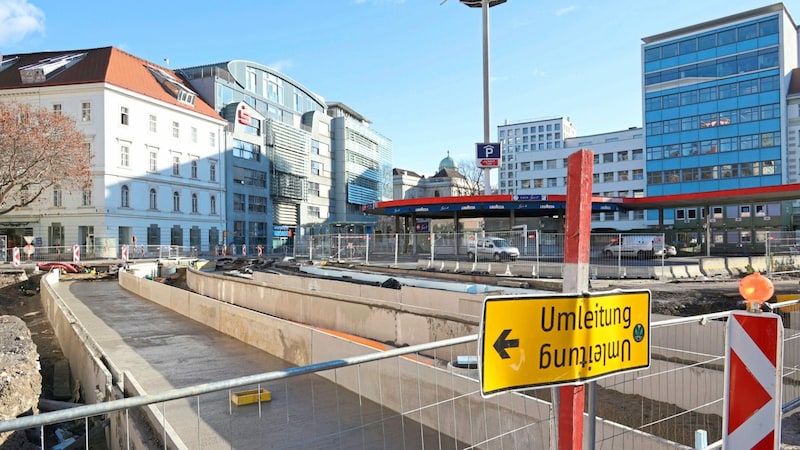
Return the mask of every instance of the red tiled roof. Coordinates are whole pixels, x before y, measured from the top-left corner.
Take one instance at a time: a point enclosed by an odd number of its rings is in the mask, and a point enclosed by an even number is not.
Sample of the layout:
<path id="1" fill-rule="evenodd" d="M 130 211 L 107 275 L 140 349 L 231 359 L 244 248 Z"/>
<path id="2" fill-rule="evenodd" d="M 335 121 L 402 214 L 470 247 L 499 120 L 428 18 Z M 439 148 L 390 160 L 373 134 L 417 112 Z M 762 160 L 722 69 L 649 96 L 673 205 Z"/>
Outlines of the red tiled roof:
<path id="1" fill-rule="evenodd" d="M 11 55 L 3 55 L 5 61 L 15 57 L 19 58 L 13 64 L 0 72 L 0 90 L 52 86 L 98 83 L 105 82 L 186 110 L 191 111 L 220 120 L 224 120 L 212 107 L 197 96 L 193 106 L 179 101 L 164 89 L 148 68 L 148 66 L 160 69 L 191 88 L 181 77 L 171 70 L 139 58 L 114 47 L 103 47 L 103 48 Z M 73 53 L 86 53 L 85 57 L 70 67 L 42 82 L 34 83 L 22 83 L 18 68 L 37 63 L 43 59 Z"/>

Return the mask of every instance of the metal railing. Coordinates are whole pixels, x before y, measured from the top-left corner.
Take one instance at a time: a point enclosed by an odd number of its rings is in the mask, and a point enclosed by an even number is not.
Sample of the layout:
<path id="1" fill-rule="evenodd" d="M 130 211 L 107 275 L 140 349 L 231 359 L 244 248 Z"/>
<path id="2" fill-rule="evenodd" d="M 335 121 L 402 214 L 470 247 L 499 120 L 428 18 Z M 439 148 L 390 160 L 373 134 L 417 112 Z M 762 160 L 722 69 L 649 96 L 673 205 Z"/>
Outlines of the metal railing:
<path id="1" fill-rule="evenodd" d="M 520 393 L 507 392 L 487 399 L 481 396 L 477 372 L 473 368 L 459 369 L 451 364 L 460 358 L 453 351 L 454 346 L 467 344 L 478 355 L 476 334 L 452 339 L 328 361 L 315 364 L 68 409 L 0 422 L 0 432 L 38 428 L 42 448 L 49 448 L 44 426 L 78 420 L 82 421 L 88 446 L 90 422 L 122 412 L 125 425 L 145 405 L 155 409 L 158 422 L 150 423 L 164 448 L 173 448 L 166 435 L 171 418 L 194 412 L 198 420 L 175 429 L 188 448 L 207 448 L 211 444 L 202 429 L 201 421 L 219 425 L 229 447 L 247 447 L 242 436 L 256 434 L 276 447 L 299 446 L 324 446 L 336 441 L 341 446 L 401 448 L 550 448 L 554 437 L 552 431 L 554 414 L 549 403 L 552 389 L 533 389 Z M 726 321 L 729 311 L 705 315 L 657 320 L 651 323 L 651 363 L 649 368 L 597 380 L 599 403 L 594 447 L 622 449 L 691 447 L 696 429 L 705 429 L 711 442 L 721 439 L 722 428 Z M 782 402 L 786 416 L 800 405 L 800 299 L 772 305 L 785 323 Z M 247 414 L 231 407 L 231 396 L 235 388 L 265 388 L 284 398 L 268 406 L 260 401 Z M 297 401 L 310 401 L 317 408 L 335 408 L 338 423 L 315 423 L 322 414 L 302 418 L 292 404 Z M 327 388 L 311 379 L 299 397 L 288 383 L 293 379 L 314 374 L 335 382 L 338 388 Z M 227 402 L 226 416 L 202 415 L 213 408 L 204 402 Z M 388 409 L 384 402 L 397 403 L 396 394 L 410 392 L 414 402 L 402 403 L 397 411 Z M 343 389 L 355 393 L 354 401 L 330 390 Z M 434 385 L 436 396 L 422 395 Z M 304 429 L 300 434 L 286 431 Z"/>
<path id="2" fill-rule="evenodd" d="M 503 232 L 440 233 L 436 232 L 404 234 L 374 234 L 368 235 L 340 234 L 301 236 L 295 237 L 294 256 L 299 258 L 368 264 L 372 263 L 387 262 L 397 265 L 402 262 L 428 261 L 430 267 L 457 262 L 460 272 L 478 271 L 474 265 L 485 262 L 527 264 L 533 265 L 529 273 L 535 277 L 544 276 L 559 276 L 564 254 L 564 233 L 544 233 L 537 230 L 529 232 L 515 230 Z M 651 278 L 655 275 L 649 268 L 659 267 L 663 268 L 671 257 L 678 256 L 677 249 L 665 242 L 665 235 L 658 233 L 592 233 L 591 238 L 590 261 L 592 275 L 596 277 L 613 278 Z"/>

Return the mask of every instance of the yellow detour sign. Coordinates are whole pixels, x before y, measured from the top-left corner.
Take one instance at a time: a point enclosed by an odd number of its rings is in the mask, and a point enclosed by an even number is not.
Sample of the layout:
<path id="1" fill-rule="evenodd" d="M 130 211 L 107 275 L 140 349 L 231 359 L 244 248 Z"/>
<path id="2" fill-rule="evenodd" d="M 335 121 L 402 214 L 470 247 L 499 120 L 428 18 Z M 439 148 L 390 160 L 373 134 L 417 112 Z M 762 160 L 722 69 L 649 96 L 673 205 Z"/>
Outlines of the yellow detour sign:
<path id="1" fill-rule="evenodd" d="M 482 395 L 488 395 L 504 391 L 542 386 L 577 383 L 626 371 L 648 367 L 650 362 L 650 290 L 630 291 L 616 290 L 598 293 L 533 296 L 489 296 L 485 299 L 480 331 L 479 358 Z"/>

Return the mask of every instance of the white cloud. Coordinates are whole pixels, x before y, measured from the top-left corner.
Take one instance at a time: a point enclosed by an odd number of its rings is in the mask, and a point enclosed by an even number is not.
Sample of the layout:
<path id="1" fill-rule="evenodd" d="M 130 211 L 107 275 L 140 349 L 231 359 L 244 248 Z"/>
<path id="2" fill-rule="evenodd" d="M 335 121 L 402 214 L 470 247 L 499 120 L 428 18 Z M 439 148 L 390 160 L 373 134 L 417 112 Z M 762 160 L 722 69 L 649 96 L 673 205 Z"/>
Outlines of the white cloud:
<path id="1" fill-rule="evenodd" d="M 572 12 L 576 10 L 576 6 L 573 5 L 557 10 L 556 13 L 557 16 L 561 16 Z"/>
<path id="2" fill-rule="evenodd" d="M 45 28 L 44 26 L 45 16 L 43 11 L 26 0 L 0 0 L 0 45 L 6 45 L 23 40 L 28 35 L 32 33 L 43 33 Z"/>
<path id="3" fill-rule="evenodd" d="M 286 74 L 287 70 L 294 66 L 294 62 L 288 58 L 284 60 L 279 60 L 271 62 L 267 66 L 277 71 Z"/>

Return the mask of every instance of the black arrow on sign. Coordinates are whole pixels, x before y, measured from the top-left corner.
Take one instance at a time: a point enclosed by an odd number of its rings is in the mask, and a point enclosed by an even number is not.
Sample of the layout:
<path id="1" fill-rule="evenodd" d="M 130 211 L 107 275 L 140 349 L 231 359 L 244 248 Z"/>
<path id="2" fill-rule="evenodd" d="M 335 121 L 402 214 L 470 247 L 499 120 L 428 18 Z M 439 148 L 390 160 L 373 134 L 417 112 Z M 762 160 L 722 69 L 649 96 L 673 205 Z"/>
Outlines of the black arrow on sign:
<path id="1" fill-rule="evenodd" d="M 511 357 L 506 351 L 507 348 L 519 348 L 519 339 L 506 339 L 510 333 L 512 329 L 505 329 L 500 335 L 493 345 L 494 348 L 502 359 L 507 359 Z"/>

